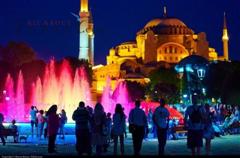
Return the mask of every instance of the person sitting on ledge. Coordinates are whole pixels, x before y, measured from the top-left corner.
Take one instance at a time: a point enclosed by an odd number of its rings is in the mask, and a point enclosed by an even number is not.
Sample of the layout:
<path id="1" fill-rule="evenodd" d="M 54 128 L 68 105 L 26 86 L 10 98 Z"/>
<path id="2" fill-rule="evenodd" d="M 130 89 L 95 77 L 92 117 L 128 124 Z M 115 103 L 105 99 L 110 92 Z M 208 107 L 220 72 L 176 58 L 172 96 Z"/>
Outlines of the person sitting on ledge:
<path id="1" fill-rule="evenodd" d="M 4 129 L 3 123 L 4 119 L 4 117 L 2 113 L 0 113 L 0 137 L 3 144 L 4 146 L 6 143 L 4 137 L 2 133 L 2 132 Z"/>
<path id="2" fill-rule="evenodd" d="M 11 123 L 8 128 L 10 129 L 15 133 L 17 134 L 15 135 L 14 136 L 14 143 L 17 143 L 18 141 L 18 128 L 16 124 L 16 120 L 14 118 L 12 121 L 12 125 Z"/>

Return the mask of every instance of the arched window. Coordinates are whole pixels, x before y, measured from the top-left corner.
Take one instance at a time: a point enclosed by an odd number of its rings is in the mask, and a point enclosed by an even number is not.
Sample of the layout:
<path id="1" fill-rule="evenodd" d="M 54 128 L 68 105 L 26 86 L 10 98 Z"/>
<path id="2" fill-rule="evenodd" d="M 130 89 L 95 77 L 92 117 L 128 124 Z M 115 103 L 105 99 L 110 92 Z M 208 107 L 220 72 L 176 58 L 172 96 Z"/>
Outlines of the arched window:
<path id="1" fill-rule="evenodd" d="M 166 51 L 168 51 L 166 47 L 165 49 L 165 53 L 169 53 Z"/>
<path id="2" fill-rule="evenodd" d="M 169 48 L 169 52 L 172 53 L 173 51 L 173 47 L 171 45 Z"/>

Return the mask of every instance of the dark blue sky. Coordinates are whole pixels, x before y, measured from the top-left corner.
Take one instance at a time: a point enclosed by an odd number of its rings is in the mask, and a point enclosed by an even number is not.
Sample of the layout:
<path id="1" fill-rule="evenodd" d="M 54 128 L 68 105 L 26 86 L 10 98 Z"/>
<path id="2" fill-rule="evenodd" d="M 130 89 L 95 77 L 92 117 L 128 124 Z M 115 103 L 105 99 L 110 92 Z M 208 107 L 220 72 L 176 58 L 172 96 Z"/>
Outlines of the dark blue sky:
<path id="1" fill-rule="evenodd" d="M 240 4 L 240 0 L 151 0 L 90 0 L 90 7 L 93 13 L 95 28 L 95 64 L 105 63 L 108 52 L 110 48 L 126 41 L 134 40 L 137 32 L 150 20 L 162 16 L 163 10 L 163 5 L 167 5 L 168 15 L 172 17 L 176 17 L 180 19 L 197 33 L 200 32 L 206 32 L 211 47 L 214 47 L 222 56 L 222 40 L 221 42 L 223 19 L 223 12 L 226 11 L 227 15 L 230 40 L 229 46 L 231 59 L 240 60 L 240 13 L 239 8 Z M 4 45 L 9 41 L 23 41 L 32 46 L 37 53 L 38 57 L 47 60 L 53 56 L 58 59 L 68 56 L 78 56 L 79 24 L 69 12 L 79 13 L 80 0 L 1 0 L 0 5 L 0 45 Z"/>

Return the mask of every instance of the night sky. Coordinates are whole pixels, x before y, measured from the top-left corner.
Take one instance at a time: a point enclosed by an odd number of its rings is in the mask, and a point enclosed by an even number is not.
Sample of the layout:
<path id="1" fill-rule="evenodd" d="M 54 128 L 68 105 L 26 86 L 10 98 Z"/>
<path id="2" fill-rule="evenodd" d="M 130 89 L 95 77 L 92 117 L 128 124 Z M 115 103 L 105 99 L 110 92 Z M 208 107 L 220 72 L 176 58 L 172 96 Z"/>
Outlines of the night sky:
<path id="1" fill-rule="evenodd" d="M 172 17 L 176 17 L 183 21 L 186 25 L 195 31 L 195 33 L 206 32 L 208 41 L 210 42 L 210 46 L 216 48 L 217 52 L 222 56 L 222 39 L 221 41 L 223 22 L 223 12 L 226 11 L 227 15 L 227 22 L 230 39 L 229 48 L 231 59 L 240 60 L 240 1 L 238 0 L 150 0 L 89 0 L 93 16 L 95 27 L 95 64 L 105 64 L 107 55 L 110 48 L 123 42 L 135 40 L 136 33 L 150 20 L 162 16 L 163 12 L 163 6 L 167 5 L 168 16 Z M 70 14 L 70 12 L 78 14 L 80 4 L 80 0 L 1 0 L 0 5 L 0 45 L 4 45 L 10 41 L 22 41 L 27 43 L 36 51 L 39 58 L 47 60 L 54 56 L 57 60 L 67 56 L 74 56 L 78 57 L 79 35 L 79 24 L 75 17 Z"/>

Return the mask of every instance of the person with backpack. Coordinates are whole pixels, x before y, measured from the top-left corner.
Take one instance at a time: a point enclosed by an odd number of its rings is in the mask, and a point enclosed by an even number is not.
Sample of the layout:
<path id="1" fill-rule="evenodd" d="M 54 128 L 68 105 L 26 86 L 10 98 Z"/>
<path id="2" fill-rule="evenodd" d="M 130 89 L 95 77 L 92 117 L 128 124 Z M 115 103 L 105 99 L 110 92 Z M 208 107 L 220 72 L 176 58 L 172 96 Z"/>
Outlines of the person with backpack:
<path id="1" fill-rule="evenodd" d="M 184 125 L 187 130 L 188 130 L 187 139 L 187 147 L 192 150 L 192 155 L 195 155 L 197 151 L 197 155 L 200 155 L 201 149 L 201 148 L 203 145 L 203 138 L 204 120 L 204 109 L 203 107 L 198 105 L 198 97 L 196 93 L 195 92 L 192 96 L 192 105 L 187 108 L 185 113 L 184 120 Z"/>
<path id="2" fill-rule="evenodd" d="M 165 106 L 165 101 L 164 99 L 160 99 L 160 106 L 157 107 L 153 114 L 153 118 L 152 116 L 153 121 L 157 128 L 157 134 L 159 146 L 159 155 L 163 155 L 164 153 L 164 149 L 166 144 L 167 138 L 167 134 L 169 123 L 169 118 L 170 114 L 167 108 L 163 107 Z"/>
<path id="3" fill-rule="evenodd" d="M 91 136 L 89 123 L 90 121 L 90 115 L 88 110 L 86 109 L 85 104 L 85 103 L 81 101 L 79 104 L 79 106 L 74 112 L 72 116 L 72 118 L 76 123 L 75 129 L 76 141 L 76 149 L 78 153 L 79 157 L 80 156 L 84 153 L 87 153 L 89 157 L 92 153 L 91 138 Z"/>

